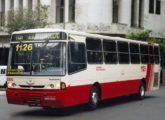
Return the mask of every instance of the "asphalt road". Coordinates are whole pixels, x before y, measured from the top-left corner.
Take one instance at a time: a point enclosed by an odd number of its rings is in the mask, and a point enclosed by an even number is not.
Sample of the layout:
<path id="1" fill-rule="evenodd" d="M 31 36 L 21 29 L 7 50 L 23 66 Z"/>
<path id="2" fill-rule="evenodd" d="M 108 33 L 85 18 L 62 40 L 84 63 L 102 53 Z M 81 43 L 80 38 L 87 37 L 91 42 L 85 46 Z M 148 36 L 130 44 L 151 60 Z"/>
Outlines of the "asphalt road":
<path id="1" fill-rule="evenodd" d="M 165 120 L 165 87 L 161 87 L 160 90 L 156 91 L 148 92 L 145 99 L 140 101 L 136 100 L 132 100 L 128 97 L 124 97 L 115 99 L 107 100 L 101 103 L 98 109 L 94 111 L 89 111 L 85 109 L 84 110 L 84 106 L 79 106 L 71 108 L 61 110 L 61 109 L 52 110 L 50 111 L 44 110 L 41 108 L 36 107 L 32 107 L 16 105 L 11 105 L 7 104 L 7 103 L 5 95 L 0 95 L 0 120 L 58 120 L 109 120 Z M 60 114 L 64 112 L 65 110 L 65 114 Z"/>

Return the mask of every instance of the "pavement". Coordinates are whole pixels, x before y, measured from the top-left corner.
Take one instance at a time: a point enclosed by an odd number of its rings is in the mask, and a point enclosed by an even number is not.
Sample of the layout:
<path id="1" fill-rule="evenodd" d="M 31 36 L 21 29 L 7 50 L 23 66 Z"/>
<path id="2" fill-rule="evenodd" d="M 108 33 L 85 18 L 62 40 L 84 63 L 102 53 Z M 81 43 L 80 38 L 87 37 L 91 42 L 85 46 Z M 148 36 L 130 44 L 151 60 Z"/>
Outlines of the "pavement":
<path id="1" fill-rule="evenodd" d="M 0 88 L 0 95 L 6 95 L 6 92 L 4 88 Z"/>
<path id="2" fill-rule="evenodd" d="M 4 91 L 0 91 L 0 95 L 6 95 L 6 92 Z"/>

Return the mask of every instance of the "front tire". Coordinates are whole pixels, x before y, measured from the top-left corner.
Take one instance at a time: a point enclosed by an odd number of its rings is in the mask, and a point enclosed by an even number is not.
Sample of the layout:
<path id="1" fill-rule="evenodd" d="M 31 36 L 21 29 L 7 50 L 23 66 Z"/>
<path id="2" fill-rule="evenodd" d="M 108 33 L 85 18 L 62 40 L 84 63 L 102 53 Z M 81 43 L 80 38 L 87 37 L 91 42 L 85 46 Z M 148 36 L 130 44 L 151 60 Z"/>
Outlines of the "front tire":
<path id="1" fill-rule="evenodd" d="M 99 99 L 98 89 L 94 86 L 93 86 L 90 93 L 88 106 L 90 110 L 95 110 L 96 109 L 98 105 Z"/>

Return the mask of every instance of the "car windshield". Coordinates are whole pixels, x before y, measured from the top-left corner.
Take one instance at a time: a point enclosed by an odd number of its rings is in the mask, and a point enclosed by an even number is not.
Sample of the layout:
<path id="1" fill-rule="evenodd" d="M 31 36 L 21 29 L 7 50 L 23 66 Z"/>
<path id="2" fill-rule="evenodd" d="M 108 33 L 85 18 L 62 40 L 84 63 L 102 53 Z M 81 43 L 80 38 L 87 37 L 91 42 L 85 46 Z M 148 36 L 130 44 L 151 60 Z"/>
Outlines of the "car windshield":
<path id="1" fill-rule="evenodd" d="M 9 59 L 8 70 L 8 75 L 50 75 L 64 75 L 65 73 L 65 59 L 66 61 L 65 54 L 66 44 L 61 42 L 55 43 L 31 43 L 13 44 L 11 46 L 11 54 Z"/>

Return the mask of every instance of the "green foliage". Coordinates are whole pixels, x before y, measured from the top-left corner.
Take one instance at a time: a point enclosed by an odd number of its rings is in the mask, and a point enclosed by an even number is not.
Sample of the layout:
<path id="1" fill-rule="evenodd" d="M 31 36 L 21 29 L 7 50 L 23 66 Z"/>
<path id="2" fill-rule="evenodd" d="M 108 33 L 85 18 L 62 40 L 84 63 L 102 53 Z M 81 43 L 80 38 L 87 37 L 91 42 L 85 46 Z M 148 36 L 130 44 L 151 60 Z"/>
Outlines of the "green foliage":
<path id="1" fill-rule="evenodd" d="M 47 24 L 48 26 L 48 10 L 49 6 L 45 5 L 43 5 L 39 4 L 41 5 L 37 6 L 35 10 L 24 9 L 20 8 L 17 10 L 10 10 L 8 13 L 8 21 L 6 25 L 7 30 L 8 28 L 8 33 L 11 33 L 15 31 L 29 29 L 38 28 L 42 28 L 46 26 Z"/>
<path id="2" fill-rule="evenodd" d="M 134 33 L 132 32 L 127 34 L 126 37 L 128 39 L 139 40 L 143 41 L 147 41 L 149 38 L 149 34 L 153 31 L 149 30 L 145 30 L 145 31 L 138 33 Z"/>

